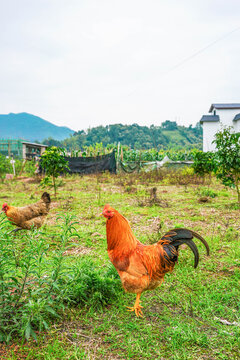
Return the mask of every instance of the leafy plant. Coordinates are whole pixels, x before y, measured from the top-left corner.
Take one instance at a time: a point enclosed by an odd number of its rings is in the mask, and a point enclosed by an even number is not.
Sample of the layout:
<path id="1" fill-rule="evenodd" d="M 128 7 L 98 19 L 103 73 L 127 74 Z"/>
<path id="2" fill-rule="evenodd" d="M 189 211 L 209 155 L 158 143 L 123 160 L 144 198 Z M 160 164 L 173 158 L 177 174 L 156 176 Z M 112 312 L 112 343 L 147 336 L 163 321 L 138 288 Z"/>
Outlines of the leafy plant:
<path id="1" fill-rule="evenodd" d="M 64 157 L 64 149 L 58 148 L 54 146 L 47 148 L 41 157 L 41 165 L 44 170 L 46 175 L 42 182 L 42 184 L 49 185 L 50 181 L 51 178 L 54 189 L 54 194 L 56 198 L 57 185 L 56 180 L 61 173 L 65 173 L 68 168 L 68 163 L 66 159 Z"/>
<path id="2" fill-rule="evenodd" d="M 157 150 L 154 148 L 146 150 L 143 150 L 131 149 L 127 146 L 121 146 L 122 150 L 123 157 L 123 161 L 139 161 L 137 162 L 144 161 L 161 161 L 166 156 L 168 156 L 171 160 L 176 161 L 181 161 L 192 160 L 197 150 L 196 149 L 186 150 L 185 149 L 179 150 L 172 149 L 166 150 Z"/>
<path id="3" fill-rule="evenodd" d="M 87 146 L 83 146 L 84 152 L 83 150 L 82 156 L 90 156 L 90 157 L 103 155 L 106 154 L 107 150 L 103 145 L 102 142 L 100 143 L 96 143 L 92 145 Z"/>
<path id="4" fill-rule="evenodd" d="M 68 240 L 72 235 L 73 226 L 72 220 L 69 216 L 65 218 L 65 223 L 61 224 L 61 231 L 59 234 L 60 243 L 52 259 L 50 267 L 46 255 L 49 249 L 45 242 L 43 234 L 38 230 L 34 230 L 26 232 L 18 238 L 8 231 L 8 224 L 3 218 L 0 218 L 0 320 L 0 340 L 8 342 L 14 333 L 23 336 L 27 339 L 31 336 L 36 339 L 36 330 L 48 329 L 48 324 L 50 319 L 58 316 L 57 312 L 61 310 L 62 306 L 60 301 L 61 293 L 58 284 L 63 266 L 63 254 Z"/>
<path id="5" fill-rule="evenodd" d="M 17 334 L 28 339 L 32 337 L 37 340 L 36 332 L 48 329 L 51 320 L 60 316 L 66 305 L 84 304 L 99 309 L 117 299 L 120 289 L 120 281 L 114 268 L 96 269 L 92 261 L 88 259 L 83 260 L 79 259 L 75 264 L 68 265 L 67 257 L 65 252 L 72 238 L 78 236 L 76 232 L 74 217 L 70 215 L 62 215 L 58 217 L 59 231 L 55 236 L 56 244 L 52 255 L 48 254 L 51 250 L 47 244 L 45 237 L 49 235 L 39 230 L 34 230 L 26 232 L 18 238 L 9 231 L 8 224 L 4 217 L 0 215 L 0 341 L 9 342 L 13 336 Z"/>
<path id="6" fill-rule="evenodd" d="M 201 175 L 201 176 L 205 176 L 207 174 L 211 174 L 214 170 L 215 169 L 214 154 L 213 152 L 209 152 L 197 151 L 194 154 L 194 159 L 193 168 L 195 173 Z"/>
<path id="7" fill-rule="evenodd" d="M 95 265 L 91 259 L 86 258 L 81 260 L 75 264 L 72 271 L 73 271 L 74 276 L 68 279 L 68 285 L 66 288 L 65 299 L 66 297 L 68 303 L 77 305 L 78 304 L 90 306 L 94 309 L 98 309 L 99 310 L 103 307 L 117 300 L 119 296 L 119 292 L 121 291 L 121 283 L 118 275 L 114 267 L 110 265 L 105 268 L 96 269 Z"/>
<path id="8" fill-rule="evenodd" d="M 36 173 L 36 171 L 38 163 L 36 161 L 32 160 L 28 160 L 25 165 L 24 170 L 25 173 L 30 176 L 34 176 Z"/>
<path id="9" fill-rule="evenodd" d="M 11 167 L 10 164 L 9 159 L 8 159 L 3 155 L 0 154 L 0 178 L 3 183 L 4 179 L 4 178 L 6 174 L 7 173 L 9 172 Z"/>
<path id="10" fill-rule="evenodd" d="M 217 178 L 221 179 L 222 183 L 227 186 L 236 188 L 238 199 L 239 204 L 240 202 L 240 133 L 232 132 L 231 126 L 221 130 L 216 134 L 214 142 L 216 145 L 216 158 L 215 171 Z"/>
<path id="11" fill-rule="evenodd" d="M 217 196 L 217 192 L 216 192 L 213 190 L 208 188 L 200 187 L 199 189 L 198 187 L 197 193 L 198 195 L 203 197 L 205 196 L 209 197 L 214 198 Z"/>

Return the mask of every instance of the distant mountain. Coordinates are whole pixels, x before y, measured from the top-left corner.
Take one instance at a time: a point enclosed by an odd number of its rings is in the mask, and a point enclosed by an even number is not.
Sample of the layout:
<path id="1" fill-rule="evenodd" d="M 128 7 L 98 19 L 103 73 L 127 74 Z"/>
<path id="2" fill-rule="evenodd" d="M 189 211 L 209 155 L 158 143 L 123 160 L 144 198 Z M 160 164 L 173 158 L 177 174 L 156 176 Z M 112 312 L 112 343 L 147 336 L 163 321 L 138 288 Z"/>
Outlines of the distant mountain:
<path id="1" fill-rule="evenodd" d="M 26 113 L 20 113 L 16 114 L 12 113 L 7 114 L 9 115 L 0 115 L 0 139 L 18 139 L 18 138 L 30 141 L 42 141 L 42 140 L 50 137 L 58 140 L 62 140 L 70 136 L 74 131 L 67 127 L 57 126 L 48 121 L 36 116 Z"/>

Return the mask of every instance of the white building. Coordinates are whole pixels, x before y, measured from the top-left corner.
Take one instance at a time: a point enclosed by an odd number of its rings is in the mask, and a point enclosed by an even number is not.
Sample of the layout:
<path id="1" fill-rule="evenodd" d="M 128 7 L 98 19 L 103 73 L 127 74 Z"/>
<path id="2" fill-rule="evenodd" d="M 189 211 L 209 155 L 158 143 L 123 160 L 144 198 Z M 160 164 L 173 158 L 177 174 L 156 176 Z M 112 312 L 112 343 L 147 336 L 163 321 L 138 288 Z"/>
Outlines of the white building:
<path id="1" fill-rule="evenodd" d="M 212 142 L 215 138 L 215 134 L 222 128 L 231 126 L 234 132 L 240 132 L 240 103 L 233 103 L 227 104 L 220 103 L 222 104 L 212 104 L 209 110 L 210 115 L 203 115 L 200 121 L 202 125 L 203 129 L 203 152 L 210 151 L 214 151 L 216 146 Z"/>

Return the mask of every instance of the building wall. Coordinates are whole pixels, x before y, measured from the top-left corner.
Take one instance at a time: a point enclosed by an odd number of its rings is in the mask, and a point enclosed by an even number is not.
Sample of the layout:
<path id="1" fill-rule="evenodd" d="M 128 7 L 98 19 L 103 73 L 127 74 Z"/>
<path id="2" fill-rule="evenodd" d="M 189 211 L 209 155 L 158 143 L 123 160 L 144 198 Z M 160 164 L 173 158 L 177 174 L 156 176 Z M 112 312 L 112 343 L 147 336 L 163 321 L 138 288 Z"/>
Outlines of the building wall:
<path id="1" fill-rule="evenodd" d="M 233 131 L 236 132 L 240 132 L 240 120 L 236 121 L 233 121 L 235 115 L 240 113 L 240 109 L 215 109 L 215 114 L 220 116 L 219 117 L 220 121 L 218 122 L 203 122 L 203 150 L 204 152 L 209 151 L 214 151 L 215 149 L 215 144 L 212 144 L 212 142 L 215 138 L 215 134 L 223 127 L 227 127 L 229 126 L 233 127 Z"/>
<path id="2" fill-rule="evenodd" d="M 42 155 L 46 149 L 48 147 L 41 147 L 40 154 Z"/>
<path id="3" fill-rule="evenodd" d="M 233 130 L 236 131 L 237 124 L 240 120 L 236 121 L 233 121 L 235 115 L 240 113 L 240 109 L 216 109 L 216 115 L 219 115 L 220 121 L 224 127 L 227 126 L 231 126 L 235 129 Z"/>
<path id="4" fill-rule="evenodd" d="M 240 132 L 240 119 L 236 121 L 234 121 L 235 125 L 234 123 L 235 127 L 235 132 Z"/>
<path id="5" fill-rule="evenodd" d="M 26 159 L 26 145 L 24 144 L 22 144 L 22 158 L 25 159 Z"/>
<path id="6" fill-rule="evenodd" d="M 220 130 L 220 123 L 218 122 L 203 122 L 203 151 L 205 152 L 210 151 L 214 151 L 215 149 L 215 144 L 212 144 L 212 142 L 215 138 L 215 134 Z"/>

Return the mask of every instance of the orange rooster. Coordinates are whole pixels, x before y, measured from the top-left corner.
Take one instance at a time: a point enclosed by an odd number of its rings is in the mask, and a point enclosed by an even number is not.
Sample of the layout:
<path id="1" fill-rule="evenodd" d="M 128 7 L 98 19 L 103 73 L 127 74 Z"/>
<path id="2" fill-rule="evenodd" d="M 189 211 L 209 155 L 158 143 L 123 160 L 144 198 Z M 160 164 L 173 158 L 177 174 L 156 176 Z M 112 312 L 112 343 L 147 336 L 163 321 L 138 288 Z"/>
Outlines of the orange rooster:
<path id="1" fill-rule="evenodd" d="M 3 204 L 2 209 L 5 213 L 12 224 L 18 226 L 18 227 L 15 231 L 23 229 L 30 229 L 33 227 L 40 228 L 44 222 L 45 218 L 49 211 L 51 201 L 50 196 L 46 191 L 42 195 L 41 199 L 37 202 L 33 204 L 28 205 L 24 207 L 17 207 L 11 206 L 6 203 Z"/>
<path id="2" fill-rule="evenodd" d="M 180 228 L 173 229 L 168 232 L 156 243 L 152 245 L 145 245 L 139 242 L 134 235 L 127 220 L 119 212 L 106 204 L 101 215 L 107 218 L 106 224 L 107 240 L 107 249 L 109 257 L 120 277 L 123 287 L 127 292 L 136 293 L 136 301 L 133 307 L 128 307 L 130 311 L 135 311 L 136 316 L 143 316 L 140 303 L 140 296 L 143 291 L 154 289 L 163 282 L 164 276 L 167 272 L 172 271 L 178 258 L 178 249 L 180 245 L 184 243 L 188 245 L 194 253 L 195 259 L 194 268 L 198 267 L 199 255 L 198 250 L 195 244 L 192 240 L 194 237 L 200 240 L 205 246 L 207 250 L 207 255 L 209 255 L 209 247 L 206 241 L 198 234 L 191 230 Z"/>

